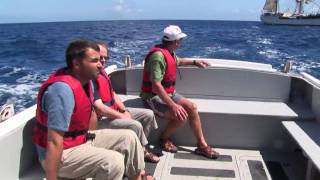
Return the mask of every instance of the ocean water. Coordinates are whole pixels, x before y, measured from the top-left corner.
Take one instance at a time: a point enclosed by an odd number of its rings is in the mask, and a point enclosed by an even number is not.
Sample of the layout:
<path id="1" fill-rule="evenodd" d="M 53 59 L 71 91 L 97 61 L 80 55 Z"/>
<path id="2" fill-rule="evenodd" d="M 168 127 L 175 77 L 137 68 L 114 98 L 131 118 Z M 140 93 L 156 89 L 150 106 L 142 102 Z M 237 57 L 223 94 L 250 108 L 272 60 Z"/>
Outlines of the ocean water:
<path id="1" fill-rule="evenodd" d="M 67 45 L 71 40 L 82 38 L 104 40 L 109 46 L 111 59 L 108 64 L 116 64 L 123 67 L 123 60 L 125 55 L 130 55 L 134 64 L 140 64 L 148 50 L 151 46 L 160 42 L 163 28 L 171 24 L 179 25 L 188 36 L 183 42 L 182 46 L 176 53 L 181 57 L 192 57 L 217 58 L 241 60 L 272 64 L 274 68 L 282 69 L 286 61 L 290 60 L 294 62 L 294 66 L 297 71 L 305 71 L 320 79 L 320 27 L 269 26 L 256 22 L 214 21 L 94 21 L 92 22 L 70 22 L 15 24 L 0 24 L 0 106 L 5 103 L 14 103 L 15 111 L 19 112 L 35 103 L 37 91 L 40 85 L 54 69 L 65 65 L 64 52 Z"/>

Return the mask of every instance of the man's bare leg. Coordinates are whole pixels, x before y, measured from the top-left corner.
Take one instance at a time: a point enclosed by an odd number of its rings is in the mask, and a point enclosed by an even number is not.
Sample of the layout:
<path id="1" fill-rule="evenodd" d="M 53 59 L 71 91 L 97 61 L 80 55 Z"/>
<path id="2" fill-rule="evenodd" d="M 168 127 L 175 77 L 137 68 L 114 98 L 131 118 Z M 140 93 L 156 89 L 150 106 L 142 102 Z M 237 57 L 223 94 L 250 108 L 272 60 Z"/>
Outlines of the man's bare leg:
<path id="1" fill-rule="evenodd" d="M 189 123 L 197 139 L 198 145 L 201 147 L 206 147 L 207 145 L 206 141 L 203 134 L 201 122 L 200 118 L 196 105 L 189 100 L 185 98 L 183 98 L 177 103 L 180 105 L 188 112 L 189 118 Z"/>
<path id="2" fill-rule="evenodd" d="M 160 138 L 163 139 L 169 139 L 176 130 L 183 125 L 183 122 L 176 120 L 173 114 L 169 111 L 167 111 L 166 113 L 165 111 L 164 118 L 168 120 L 169 120 L 169 121 L 165 129 L 162 133 Z"/>
<path id="3" fill-rule="evenodd" d="M 146 176 L 146 173 L 145 170 L 143 170 L 135 176 L 127 178 L 130 180 L 143 180 L 144 178 L 142 177 Z M 153 180 L 154 179 L 153 176 L 149 175 L 147 175 L 147 177 L 144 179 L 149 180 Z"/>

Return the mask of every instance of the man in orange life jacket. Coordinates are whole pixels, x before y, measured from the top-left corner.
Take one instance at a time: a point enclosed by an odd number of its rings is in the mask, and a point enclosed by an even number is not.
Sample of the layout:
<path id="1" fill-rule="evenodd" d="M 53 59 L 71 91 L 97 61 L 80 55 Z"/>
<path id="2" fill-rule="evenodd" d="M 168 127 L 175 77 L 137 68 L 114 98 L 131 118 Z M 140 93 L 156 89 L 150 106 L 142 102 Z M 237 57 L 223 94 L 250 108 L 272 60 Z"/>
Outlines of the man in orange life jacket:
<path id="1" fill-rule="evenodd" d="M 162 44 L 156 46 L 152 48 L 145 58 L 142 87 L 140 95 L 145 101 L 154 111 L 157 115 L 161 116 L 170 121 L 162 134 L 160 138 L 160 144 L 165 151 L 173 152 L 177 152 L 177 148 L 170 139 L 171 135 L 188 119 L 191 127 L 197 140 L 197 146 L 195 153 L 202 155 L 209 158 L 217 158 L 218 153 L 206 143 L 202 130 L 200 118 L 197 109 L 196 105 L 175 91 L 176 72 L 177 66 L 186 65 L 193 65 L 204 68 L 209 64 L 202 60 L 192 61 L 177 57 L 174 51 L 180 47 L 183 38 L 187 36 L 178 26 L 170 25 L 164 29 L 164 32 L 162 40 Z"/>
<path id="2" fill-rule="evenodd" d="M 79 40 L 70 43 L 66 51 L 66 56 L 67 68 L 60 69 L 53 73 L 42 85 L 39 91 L 37 102 L 37 106 L 36 121 L 33 133 L 33 141 L 36 145 L 37 150 L 40 162 L 45 171 L 47 180 L 54 180 L 60 177 L 70 179 L 83 179 L 92 177 L 96 179 L 122 179 L 124 174 L 131 179 L 141 179 L 144 169 L 143 149 L 135 133 L 129 130 L 100 130 L 88 132 L 90 119 L 95 117 L 92 108 L 92 104 L 93 96 L 91 79 L 95 79 L 99 74 L 102 67 L 100 60 L 99 47 L 95 42 L 83 40 Z"/>
<path id="3" fill-rule="evenodd" d="M 103 116 L 98 123 L 98 129 L 107 128 L 126 129 L 130 129 L 134 131 L 137 135 L 141 143 L 144 148 L 148 144 L 147 137 L 152 129 L 156 129 L 158 126 L 154 114 L 151 110 L 147 109 L 139 108 L 126 108 L 122 101 L 112 88 L 111 82 L 106 72 L 102 69 L 101 73 L 98 77 L 93 83 L 95 91 L 94 92 L 94 105 L 96 110 L 100 117 Z M 98 44 L 100 49 L 100 56 L 102 65 L 104 66 L 109 58 L 108 54 L 108 50 L 106 44 L 98 40 Z M 153 153 L 146 147 L 144 149 L 145 159 L 146 161 L 156 163 L 161 159 Z"/>

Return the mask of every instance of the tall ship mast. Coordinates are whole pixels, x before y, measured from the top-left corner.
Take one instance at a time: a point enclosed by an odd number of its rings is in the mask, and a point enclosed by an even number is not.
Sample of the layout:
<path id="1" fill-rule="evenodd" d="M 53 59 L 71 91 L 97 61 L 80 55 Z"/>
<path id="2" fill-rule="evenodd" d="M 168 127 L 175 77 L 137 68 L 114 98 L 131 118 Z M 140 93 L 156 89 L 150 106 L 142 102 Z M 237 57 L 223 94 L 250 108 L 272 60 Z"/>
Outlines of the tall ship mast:
<path id="1" fill-rule="evenodd" d="M 319 4 L 320 3 L 315 0 L 295 0 L 295 8 L 290 11 L 286 12 L 280 10 L 279 5 L 279 0 L 266 0 L 262 13 L 260 17 L 261 21 L 266 24 L 285 25 L 305 25 L 320 26 L 320 8 Z M 307 6 L 312 6 L 313 8 L 313 12 L 305 12 L 305 7 Z"/>

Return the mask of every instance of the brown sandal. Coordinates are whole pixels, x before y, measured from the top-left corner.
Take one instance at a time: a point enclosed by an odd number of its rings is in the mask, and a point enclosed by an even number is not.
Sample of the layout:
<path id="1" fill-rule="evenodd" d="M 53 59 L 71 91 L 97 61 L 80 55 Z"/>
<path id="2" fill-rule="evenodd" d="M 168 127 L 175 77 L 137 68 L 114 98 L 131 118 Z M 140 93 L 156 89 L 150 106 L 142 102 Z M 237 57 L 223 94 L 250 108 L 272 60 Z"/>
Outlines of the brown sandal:
<path id="1" fill-rule="evenodd" d="M 213 148 L 212 149 L 209 145 L 205 147 L 197 147 L 194 152 L 196 154 L 201 155 L 208 158 L 213 159 L 217 159 L 219 155 L 218 151 L 217 153 Z"/>
<path id="2" fill-rule="evenodd" d="M 157 163 L 161 160 L 160 159 L 158 156 L 151 152 L 147 150 L 145 150 L 144 153 L 144 157 L 145 161 L 153 163 Z"/>
<path id="3" fill-rule="evenodd" d="M 160 139 L 160 145 L 163 150 L 167 152 L 175 153 L 179 150 L 178 149 L 169 139 Z"/>

